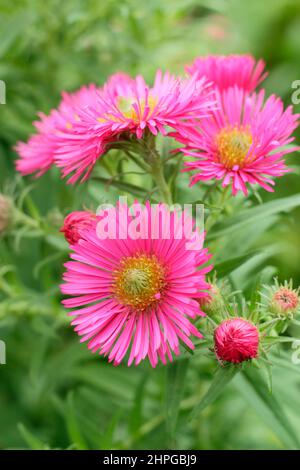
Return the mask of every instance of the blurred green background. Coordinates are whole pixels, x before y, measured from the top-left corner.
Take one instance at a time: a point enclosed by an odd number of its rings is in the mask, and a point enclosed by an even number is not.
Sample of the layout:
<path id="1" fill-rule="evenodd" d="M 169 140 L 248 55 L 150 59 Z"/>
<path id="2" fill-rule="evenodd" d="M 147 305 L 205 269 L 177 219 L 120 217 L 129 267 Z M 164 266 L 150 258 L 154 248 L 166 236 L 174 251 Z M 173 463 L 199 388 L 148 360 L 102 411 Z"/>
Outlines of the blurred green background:
<path id="1" fill-rule="evenodd" d="M 30 179 L 23 180 L 15 174 L 13 147 L 17 140 L 26 139 L 33 130 L 32 123 L 38 110 L 46 112 L 57 105 L 62 90 L 72 91 L 87 83 L 102 84 L 111 73 L 122 70 L 132 74 L 142 73 L 150 83 L 157 68 L 182 74 L 183 67 L 198 55 L 249 52 L 265 60 L 270 73 L 264 85 L 268 92 L 280 95 L 287 105 L 291 104 L 292 82 L 300 78 L 299 46 L 300 4 L 298 0 L 216 0 L 206 1 L 184 0 L 105 0 L 40 1 L 36 0 L 1 0 L 0 5 L 0 79 L 6 81 L 6 105 L 0 105 L 0 189 L 20 196 L 30 186 L 30 196 L 23 196 L 28 213 L 45 216 L 59 227 L 61 216 L 70 210 L 112 199 L 117 194 L 94 185 L 70 187 L 61 181 L 57 171 L 53 170 L 32 184 Z M 59 281 L 67 250 L 62 240 L 54 232 L 44 236 L 19 232 L 12 238 L 6 237 L 0 240 L 0 338 L 7 343 L 7 365 L 0 365 L 0 448 L 121 448 L 164 449 L 167 445 L 164 428 L 165 372 L 162 367 L 152 372 L 147 365 L 129 369 L 122 365 L 116 369 L 88 353 L 71 329 L 60 305 Z M 215 404 L 207 409 L 196 423 L 188 424 L 185 420 L 186 414 L 204 393 L 211 378 L 213 367 L 212 360 L 203 357 L 190 369 L 179 420 L 176 445 L 180 448 L 206 449 L 291 448 L 289 438 L 276 432 L 277 423 L 264 409 L 262 396 L 250 394 L 242 379 L 235 381 Z M 281 222 L 275 221 L 266 234 L 262 234 L 266 241 L 280 246 L 280 254 L 273 253 L 269 266 L 275 266 L 281 279 L 293 277 L 296 285 L 300 284 L 300 254 L 299 245 L 300 209 Z M 296 428 L 300 431 L 300 420 L 294 410 L 299 408 L 299 367 L 291 364 L 282 369 L 278 358 L 274 371 L 274 389 Z M 295 154 L 288 159 L 296 172 L 277 181 L 276 198 L 299 193 L 299 155 Z M 275 195 L 263 194 L 263 200 L 273 199 Z"/>

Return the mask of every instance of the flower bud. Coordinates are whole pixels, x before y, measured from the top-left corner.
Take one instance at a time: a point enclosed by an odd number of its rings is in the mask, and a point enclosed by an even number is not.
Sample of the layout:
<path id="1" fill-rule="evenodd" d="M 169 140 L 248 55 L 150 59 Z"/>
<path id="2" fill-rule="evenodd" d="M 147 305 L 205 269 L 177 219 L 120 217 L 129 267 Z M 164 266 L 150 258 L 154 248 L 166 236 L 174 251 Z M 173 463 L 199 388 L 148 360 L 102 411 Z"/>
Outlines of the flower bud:
<path id="1" fill-rule="evenodd" d="M 299 305 L 299 297 L 297 292 L 293 290 L 289 289 L 285 287 L 280 287 L 274 294 L 272 300 L 272 306 L 278 313 L 283 314 L 289 314 L 294 313 L 297 309 Z"/>
<path id="2" fill-rule="evenodd" d="M 63 226 L 60 230 L 60 232 L 63 232 L 66 239 L 69 244 L 76 244 L 81 237 L 82 232 L 92 224 L 96 219 L 96 215 L 91 212 L 87 211 L 74 211 L 65 218 Z"/>
<path id="3" fill-rule="evenodd" d="M 198 299 L 200 306 L 201 309 L 206 313 L 210 315 L 218 314 L 219 313 L 224 309 L 225 305 L 224 299 L 220 289 L 217 284 L 211 283 L 209 292 L 207 292 L 205 296 Z M 223 286 L 225 290 L 226 290 L 226 286 Z"/>
<path id="4" fill-rule="evenodd" d="M 256 326 L 244 319 L 238 317 L 225 320 L 217 327 L 214 333 L 215 353 L 217 357 L 220 361 L 225 361 L 238 364 L 250 359 L 256 358 L 258 354 L 259 342 L 259 332 Z"/>
<path id="5" fill-rule="evenodd" d="M 0 194 L 0 235 L 4 233 L 6 231 L 10 224 L 12 218 L 12 214 L 13 208 L 12 201 L 7 197 L 2 194 Z"/>
<path id="6" fill-rule="evenodd" d="M 268 308 L 269 312 L 279 317 L 283 318 L 293 318 L 296 313 L 300 310 L 300 304 L 299 289 L 293 289 L 293 284 L 292 280 L 288 281 L 284 281 L 284 284 L 279 284 L 278 280 L 279 279 L 275 278 L 273 286 L 264 286 L 266 290 L 266 293 L 262 293 L 262 296 L 265 300 L 264 304 Z"/>

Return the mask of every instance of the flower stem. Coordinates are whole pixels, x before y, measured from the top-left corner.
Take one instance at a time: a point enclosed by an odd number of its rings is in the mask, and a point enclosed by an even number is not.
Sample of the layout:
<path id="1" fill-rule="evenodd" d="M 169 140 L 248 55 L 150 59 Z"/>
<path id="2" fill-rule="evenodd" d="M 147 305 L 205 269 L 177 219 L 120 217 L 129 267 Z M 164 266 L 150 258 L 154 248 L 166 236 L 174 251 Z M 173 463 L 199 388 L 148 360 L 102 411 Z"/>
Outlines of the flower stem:
<path id="1" fill-rule="evenodd" d="M 149 166 L 151 175 L 157 186 L 161 197 L 163 202 L 169 205 L 172 205 L 172 197 L 171 193 L 170 188 L 165 178 L 164 171 L 164 163 L 159 154 L 155 146 L 155 136 L 149 133 L 145 135 L 143 142 L 143 152 L 144 158 L 146 162 Z"/>
<path id="2" fill-rule="evenodd" d="M 172 198 L 170 189 L 165 179 L 162 163 L 159 157 L 159 160 L 153 163 L 151 172 L 152 176 L 156 183 L 160 193 L 162 200 L 169 205 L 172 205 Z"/>
<path id="3" fill-rule="evenodd" d="M 222 191 L 218 203 L 219 208 L 220 206 L 220 211 L 214 211 L 210 213 L 206 221 L 205 226 L 206 231 L 207 231 L 212 228 L 212 227 L 218 220 L 224 209 L 227 199 L 230 194 L 229 189 L 230 189 L 229 185 L 222 189 Z"/>
<path id="4" fill-rule="evenodd" d="M 29 227 L 33 229 L 36 229 L 40 227 L 39 221 L 27 215 L 21 211 L 15 208 L 14 211 L 14 218 L 15 222 Z"/>

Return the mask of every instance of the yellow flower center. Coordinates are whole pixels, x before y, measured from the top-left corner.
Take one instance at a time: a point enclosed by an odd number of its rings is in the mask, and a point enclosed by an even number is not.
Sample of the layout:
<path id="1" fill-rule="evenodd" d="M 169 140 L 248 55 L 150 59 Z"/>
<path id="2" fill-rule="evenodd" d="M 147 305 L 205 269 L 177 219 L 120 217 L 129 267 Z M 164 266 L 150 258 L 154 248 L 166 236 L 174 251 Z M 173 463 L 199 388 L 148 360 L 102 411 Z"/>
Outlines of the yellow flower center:
<path id="1" fill-rule="evenodd" d="M 150 113 L 152 113 L 157 103 L 157 99 L 153 97 L 149 96 L 147 102 L 143 99 L 138 102 L 132 98 L 119 97 L 117 105 L 122 114 L 127 118 L 132 120 L 136 122 L 139 121 L 139 117 L 136 111 L 133 107 L 132 105 L 136 102 L 137 103 L 137 107 L 140 108 L 140 116 L 143 116 L 144 110 L 145 112 L 146 104 L 150 109 Z"/>
<path id="2" fill-rule="evenodd" d="M 165 269 L 155 255 L 146 255 L 142 254 L 137 256 L 127 257 L 122 259 L 118 268 L 114 273 L 113 294 L 120 303 L 134 308 L 139 311 L 143 311 L 154 304 L 158 302 L 165 287 Z"/>
<path id="3" fill-rule="evenodd" d="M 235 166 L 242 167 L 249 161 L 250 156 L 248 153 L 253 141 L 251 133 L 247 129 L 235 127 L 233 128 L 228 128 L 224 129 L 217 135 L 216 139 L 216 143 L 218 150 L 218 154 L 219 162 L 223 164 L 227 169 L 231 169 L 235 167 Z"/>

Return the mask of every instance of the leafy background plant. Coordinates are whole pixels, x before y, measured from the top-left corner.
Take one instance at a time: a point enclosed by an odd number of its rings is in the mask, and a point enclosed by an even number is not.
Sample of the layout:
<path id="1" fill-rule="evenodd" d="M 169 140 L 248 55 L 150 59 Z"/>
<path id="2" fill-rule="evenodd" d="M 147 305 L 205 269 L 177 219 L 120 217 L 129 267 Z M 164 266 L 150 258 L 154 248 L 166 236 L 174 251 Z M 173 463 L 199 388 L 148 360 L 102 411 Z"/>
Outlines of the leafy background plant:
<path id="1" fill-rule="evenodd" d="M 95 207 L 102 202 L 115 200 L 118 194 L 126 194 L 126 185 L 140 185 L 142 176 L 132 174 L 122 178 L 121 185 L 111 180 L 102 168 L 107 183 L 96 182 L 74 187 L 66 186 L 54 169 L 35 182 L 17 176 L 14 167 L 15 154 L 12 148 L 16 141 L 28 138 L 37 110 L 47 111 L 58 103 L 61 90 L 71 91 L 88 82 L 102 84 L 110 73 L 121 70 L 134 74 L 142 73 L 150 83 L 157 67 L 181 73 L 183 66 L 198 55 L 213 53 L 251 53 L 266 60 L 270 74 L 265 83 L 268 92 L 281 95 L 287 105 L 291 103 L 291 83 L 299 77 L 299 45 L 300 5 L 296 0 L 240 1 L 151 0 L 67 1 L 16 0 L 13 5 L 6 0 L 0 3 L 0 78 L 7 83 L 7 105 L 1 105 L 0 146 L 0 190 L 13 193 L 30 218 L 43 221 L 37 228 L 19 229 L 0 241 L 0 336 L 7 344 L 7 365 L 0 367 L 0 448 L 152 449 L 170 447 L 201 449 L 284 448 L 299 448 L 297 433 L 300 429 L 299 401 L 300 367 L 291 362 L 292 351 L 289 343 L 273 353 L 273 395 L 266 389 L 264 370 L 236 376 L 220 396 L 192 420 L 188 420 L 191 410 L 199 404 L 212 382 L 216 363 L 200 349 L 183 380 L 183 359 L 166 370 L 163 366 L 153 371 L 147 364 L 129 369 L 125 366 L 114 368 L 98 357 L 91 355 L 68 326 L 69 321 L 61 305 L 59 287 L 63 262 L 67 257 L 67 246 L 57 232 L 63 215 L 82 206 Z M 260 205 L 254 195 L 247 203 L 251 208 L 247 211 L 238 197 L 226 216 L 208 237 L 220 277 L 225 276 L 249 297 L 257 282 L 269 282 L 275 273 L 282 279 L 293 277 L 296 285 L 300 284 L 299 215 L 299 153 L 288 158 L 296 172 L 278 180 L 275 195 L 259 193 Z M 201 199 L 199 187 L 187 190 L 187 178 L 182 174 L 175 184 L 183 202 L 194 202 Z M 290 336 L 300 336 L 295 327 Z"/>

